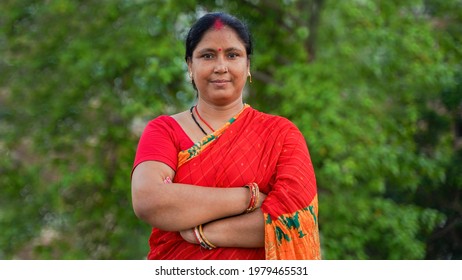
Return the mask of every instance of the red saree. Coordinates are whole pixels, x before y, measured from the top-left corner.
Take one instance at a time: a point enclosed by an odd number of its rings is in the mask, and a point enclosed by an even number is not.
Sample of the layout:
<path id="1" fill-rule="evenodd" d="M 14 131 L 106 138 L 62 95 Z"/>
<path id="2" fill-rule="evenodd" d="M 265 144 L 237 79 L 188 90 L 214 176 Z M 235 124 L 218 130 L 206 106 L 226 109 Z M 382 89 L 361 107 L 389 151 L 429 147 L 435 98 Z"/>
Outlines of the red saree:
<path id="1" fill-rule="evenodd" d="M 169 232 L 153 229 L 150 241 L 151 249 L 148 259 L 320 259 L 320 247 L 317 216 L 318 212 L 316 184 L 315 176 L 305 140 L 299 130 L 287 119 L 262 113 L 247 106 L 224 126 L 212 134 L 208 135 L 188 149 L 178 152 L 178 166 L 173 182 L 205 186 L 213 186 L 221 188 L 241 187 L 250 182 L 256 182 L 262 192 L 268 195 L 261 208 L 265 218 L 265 247 L 252 249 L 242 248 L 219 248 L 212 250 L 207 250 L 197 245 L 185 242 L 177 232 Z"/>

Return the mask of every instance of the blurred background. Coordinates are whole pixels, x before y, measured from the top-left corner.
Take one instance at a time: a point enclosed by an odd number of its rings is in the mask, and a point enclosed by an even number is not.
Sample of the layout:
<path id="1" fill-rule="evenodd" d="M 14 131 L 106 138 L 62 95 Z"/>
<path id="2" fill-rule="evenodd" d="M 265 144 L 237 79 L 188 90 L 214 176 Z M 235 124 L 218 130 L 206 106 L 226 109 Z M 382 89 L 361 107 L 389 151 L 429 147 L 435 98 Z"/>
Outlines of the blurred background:
<path id="1" fill-rule="evenodd" d="M 245 1 L 141 0 L 1 0 L 0 5 L 0 259 L 144 259 L 148 250 L 149 226 L 136 218 L 131 206 L 130 175 L 138 139 L 146 123 L 157 116 L 185 110 L 194 102 L 195 93 L 189 81 L 184 56 L 184 37 L 192 23 L 200 16 L 209 11 L 226 11 L 246 21 L 253 34 L 255 53 L 251 60 L 252 83 L 247 86 L 246 101 L 256 109 L 290 118 L 305 135 L 316 172 L 319 195 L 319 218 L 323 259 L 462 259 L 462 0 L 344 0 L 249 0 Z"/>

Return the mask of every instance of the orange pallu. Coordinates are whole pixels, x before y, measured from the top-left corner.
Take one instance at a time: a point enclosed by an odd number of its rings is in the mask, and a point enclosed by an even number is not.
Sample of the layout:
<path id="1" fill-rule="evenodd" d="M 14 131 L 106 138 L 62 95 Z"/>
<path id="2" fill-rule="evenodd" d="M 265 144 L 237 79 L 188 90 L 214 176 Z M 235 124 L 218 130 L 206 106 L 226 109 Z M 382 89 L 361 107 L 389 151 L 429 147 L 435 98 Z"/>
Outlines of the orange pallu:
<path id="1" fill-rule="evenodd" d="M 315 176 L 305 139 L 296 126 L 284 118 L 262 113 L 246 105 L 242 111 L 221 128 L 207 136 L 187 150 L 180 152 L 178 156 L 178 168 L 173 182 L 224 188 L 241 186 L 254 181 L 267 196 L 261 208 L 264 214 L 265 224 L 265 248 L 251 250 L 243 248 L 220 248 L 200 252 L 203 258 L 232 258 L 253 259 L 263 257 L 267 259 L 321 259 L 318 226 L 318 208 Z"/>

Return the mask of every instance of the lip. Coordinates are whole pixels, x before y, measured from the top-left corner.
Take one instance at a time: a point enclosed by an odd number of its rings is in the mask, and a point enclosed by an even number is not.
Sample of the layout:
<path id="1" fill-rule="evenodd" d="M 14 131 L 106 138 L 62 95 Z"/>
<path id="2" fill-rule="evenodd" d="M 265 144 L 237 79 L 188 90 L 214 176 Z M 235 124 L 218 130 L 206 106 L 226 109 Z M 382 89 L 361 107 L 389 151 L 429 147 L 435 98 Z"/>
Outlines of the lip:
<path id="1" fill-rule="evenodd" d="M 229 84 L 230 80 L 218 79 L 216 80 L 212 80 L 211 83 L 216 86 L 225 86 L 228 82 Z"/>

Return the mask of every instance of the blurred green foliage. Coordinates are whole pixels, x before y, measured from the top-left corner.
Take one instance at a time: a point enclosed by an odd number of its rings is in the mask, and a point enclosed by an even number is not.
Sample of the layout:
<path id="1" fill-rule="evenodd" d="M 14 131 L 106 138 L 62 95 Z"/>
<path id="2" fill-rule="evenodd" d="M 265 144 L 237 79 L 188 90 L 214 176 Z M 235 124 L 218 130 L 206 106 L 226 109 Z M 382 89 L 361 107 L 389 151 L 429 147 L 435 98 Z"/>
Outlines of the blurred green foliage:
<path id="1" fill-rule="evenodd" d="M 184 36 L 195 19 L 206 11 L 226 11 L 246 20 L 253 33 L 255 49 L 251 67 L 253 83 L 248 86 L 246 101 L 259 110 L 285 116 L 297 124 L 306 137 L 316 172 L 320 203 L 320 224 L 323 259 L 462 259 L 462 10 L 461 0 L 351 1 L 314 0 L 298 1 L 199 1 L 53 0 L 49 1 L 3 0 L 0 4 L 0 243 L 0 259 L 144 259 L 147 253 L 150 228 L 136 218 L 131 207 L 130 174 L 138 138 L 147 121 L 161 114 L 170 114 L 187 108 L 194 100 L 195 94 L 188 80 L 184 58 Z"/>

